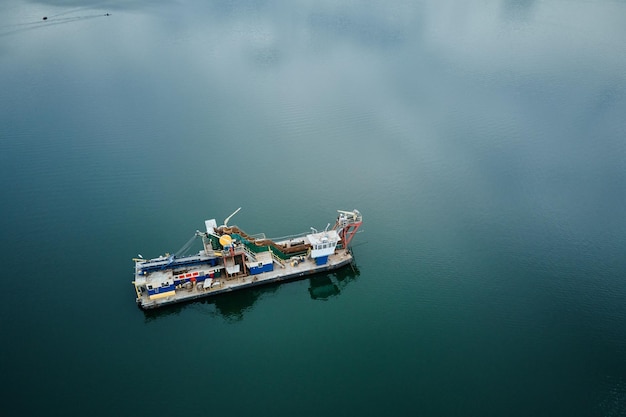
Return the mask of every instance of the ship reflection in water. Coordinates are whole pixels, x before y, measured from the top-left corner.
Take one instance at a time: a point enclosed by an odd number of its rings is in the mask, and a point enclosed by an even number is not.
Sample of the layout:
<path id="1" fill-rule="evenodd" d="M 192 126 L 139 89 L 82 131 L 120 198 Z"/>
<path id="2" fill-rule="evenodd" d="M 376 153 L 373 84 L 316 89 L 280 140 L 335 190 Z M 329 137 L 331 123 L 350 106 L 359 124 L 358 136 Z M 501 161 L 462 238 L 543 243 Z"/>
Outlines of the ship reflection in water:
<path id="1" fill-rule="evenodd" d="M 221 317 L 229 322 L 241 321 L 247 312 L 250 312 L 259 300 L 274 293 L 283 286 L 290 285 L 296 285 L 296 283 L 278 283 L 278 284 L 248 289 L 226 294 L 221 294 L 211 298 L 207 298 L 176 305 L 168 306 L 154 310 L 143 310 L 146 323 L 169 315 L 177 315 L 187 309 L 191 309 L 204 312 L 208 315 Z M 311 299 L 326 301 L 341 294 L 344 289 L 360 275 L 357 266 L 353 264 L 331 273 L 321 274 L 308 278 L 308 291 Z"/>
<path id="2" fill-rule="evenodd" d="M 338 296 L 341 292 L 350 282 L 354 281 L 359 274 L 358 268 L 354 264 L 349 267 L 343 269 L 329 274 L 315 276 L 309 279 L 309 293 L 312 300 L 323 300 L 325 301 L 334 296 Z"/>

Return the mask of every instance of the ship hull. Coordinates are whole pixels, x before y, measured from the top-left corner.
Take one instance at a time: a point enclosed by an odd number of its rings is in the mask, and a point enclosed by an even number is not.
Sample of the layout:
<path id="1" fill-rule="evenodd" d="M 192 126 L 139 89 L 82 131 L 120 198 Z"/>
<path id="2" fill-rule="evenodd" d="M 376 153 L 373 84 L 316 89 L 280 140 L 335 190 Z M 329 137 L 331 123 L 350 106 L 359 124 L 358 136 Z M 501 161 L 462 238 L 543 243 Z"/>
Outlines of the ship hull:
<path id="1" fill-rule="evenodd" d="M 229 277 L 223 277 L 213 280 L 213 285 L 208 289 L 194 284 L 188 289 L 183 286 L 173 292 L 169 291 L 161 294 L 165 296 L 151 299 L 149 294 L 141 294 L 137 299 L 138 306 L 145 310 L 153 309 L 173 304 L 216 296 L 226 293 L 269 284 L 299 280 L 315 274 L 327 272 L 342 268 L 352 263 L 353 258 L 349 250 L 341 250 L 334 254 L 329 256 L 326 265 L 317 265 L 315 261 L 310 259 L 299 263 L 297 265 L 287 264 L 282 268 L 278 267 L 272 271 L 252 275 Z"/>

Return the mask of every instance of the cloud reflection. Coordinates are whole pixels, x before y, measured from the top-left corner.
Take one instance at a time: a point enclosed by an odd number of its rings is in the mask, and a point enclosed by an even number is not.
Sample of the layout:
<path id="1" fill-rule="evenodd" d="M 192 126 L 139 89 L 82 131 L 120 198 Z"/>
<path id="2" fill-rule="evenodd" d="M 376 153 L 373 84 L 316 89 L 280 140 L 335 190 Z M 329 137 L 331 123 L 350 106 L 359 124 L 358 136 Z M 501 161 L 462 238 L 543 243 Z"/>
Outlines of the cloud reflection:
<path id="1" fill-rule="evenodd" d="M 191 135 L 209 130 L 202 124 L 210 110 L 232 139 L 219 145 L 232 152 L 249 137 L 268 137 L 274 147 L 302 147 L 285 163 L 294 169 L 307 163 L 305 144 L 314 140 L 321 149 L 352 149 L 356 157 L 351 169 L 369 177 L 361 186 L 364 195 L 373 181 L 392 202 L 394 192 L 408 192 L 417 185 L 430 188 L 427 192 L 456 187 L 452 195 L 468 207 L 484 208 L 485 202 L 519 197 L 516 189 L 549 190 L 548 195 L 563 187 L 556 178 L 571 175 L 568 165 L 575 162 L 584 175 L 606 177 L 615 173 L 584 161 L 587 153 L 616 162 L 589 143 L 583 133 L 603 132 L 603 149 L 616 149 L 623 126 L 618 117 L 624 110 L 623 88 L 626 59 L 620 39 L 626 38 L 622 19 L 624 4 L 575 2 L 566 8 L 552 1 L 512 0 L 474 4 L 445 0 L 439 1 L 374 3 L 323 1 L 193 1 L 127 2 L 123 1 L 63 2 L 36 0 L 30 5 L 56 7 L 58 18 L 93 9 L 120 11 L 106 24 L 80 27 L 80 35 L 62 25 L 47 28 L 46 37 L 17 39 L 15 44 L 37 56 L 56 56 L 41 74 L 69 89 L 72 84 L 62 79 L 84 79 L 84 85 L 100 84 L 96 91 L 122 108 L 165 116 L 186 126 L 199 126 Z M 578 196 L 575 189 L 560 204 L 567 205 Z M 273 153 L 260 147 L 254 150 L 270 160 Z M 403 181 L 385 183 L 394 174 Z M 532 201 L 520 201 L 520 206 L 532 206 Z M 523 197 L 531 200 L 536 197 L 529 191 Z M 378 163 L 373 162 L 370 154 L 375 152 Z M 338 155 L 327 164 L 340 162 Z"/>

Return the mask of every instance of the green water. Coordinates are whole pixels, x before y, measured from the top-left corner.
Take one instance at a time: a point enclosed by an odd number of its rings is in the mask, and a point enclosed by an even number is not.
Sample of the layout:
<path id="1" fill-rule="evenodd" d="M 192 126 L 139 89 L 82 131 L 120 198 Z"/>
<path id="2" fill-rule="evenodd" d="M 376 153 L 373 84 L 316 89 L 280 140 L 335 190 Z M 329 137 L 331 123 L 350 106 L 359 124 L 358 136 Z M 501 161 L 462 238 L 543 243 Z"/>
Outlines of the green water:
<path id="1" fill-rule="evenodd" d="M 626 416 L 626 214 L 626 121 L 626 3 L 618 1 L 314 1 L 7 1 L 0 5 L 0 215 L 3 257 L 0 332 L 3 415 L 365 416 L 381 415 Z M 240 206 L 242 210 L 230 221 L 249 233 L 281 236 L 323 228 L 335 219 L 336 209 L 361 210 L 365 223 L 353 243 L 357 268 L 146 313 L 134 306 L 132 257 L 175 253 L 210 217 L 222 220 Z"/>

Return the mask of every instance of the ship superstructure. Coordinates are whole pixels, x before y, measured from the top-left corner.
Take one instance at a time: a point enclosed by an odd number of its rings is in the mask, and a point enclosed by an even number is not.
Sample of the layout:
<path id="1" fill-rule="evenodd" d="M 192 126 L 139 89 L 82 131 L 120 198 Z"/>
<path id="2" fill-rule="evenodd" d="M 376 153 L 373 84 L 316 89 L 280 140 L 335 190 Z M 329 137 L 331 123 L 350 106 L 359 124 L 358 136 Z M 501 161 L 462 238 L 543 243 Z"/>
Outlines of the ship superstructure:
<path id="1" fill-rule="evenodd" d="M 224 220 L 223 225 L 218 226 L 215 219 L 205 221 L 206 232 L 197 231 L 194 237 L 202 240 L 203 249 L 193 255 L 180 256 L 167 254 L 153 259 L 135 258 L 135 278 L 133 282 L 137 296 L 136 301 L 141 308 L 148 309 L 264 284 L 301 278 L 311 274 L 336 269 L 351 263 L 353 258 L 349 245 L 362 223 L 362 215 L 358 210 L 348 211 L 338 210 L 338 216 L 333 227 L 329 224 L 322 232 L 311 227 L 311 232 L 278 239 L 267 239 L 264 234 L 249 235 L 236 226 L 228 226 L 228 222 L 240 209 Z"/>

